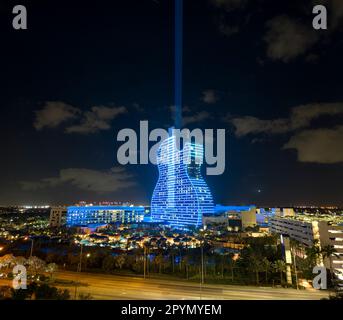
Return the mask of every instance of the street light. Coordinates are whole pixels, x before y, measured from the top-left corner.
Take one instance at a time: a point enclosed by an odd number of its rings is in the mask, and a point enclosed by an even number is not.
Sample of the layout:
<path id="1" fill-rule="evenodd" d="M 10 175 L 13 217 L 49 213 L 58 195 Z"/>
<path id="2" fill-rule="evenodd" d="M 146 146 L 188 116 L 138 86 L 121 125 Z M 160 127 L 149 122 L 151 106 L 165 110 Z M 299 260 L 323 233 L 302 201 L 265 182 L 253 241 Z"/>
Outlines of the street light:
<path id="1" fill-rule="evenodd" d="M 295 251 L 293 247 L 291 251 L 292 252 L 294 261 L 294 269 L 295 273 L 296 283 L 297 290 L 299 290 L 298 278 L 297 269 L 296 260 L 296 256 L 294 251 Z"/>
<path id="2" fill-rule="evenodd" d="M 82 262 L 83 247 L 83 245 L 84 244 L 80 243 L 80 258 L 78 268 L 78 272 L 81 272 Z"/>
<path id="3" fill-rule="evenodd" d="M 146 277 L 146 248 L 144 244 L 143 248 L 144 252 L 143 257 L 143 262 L 144 276 L 144 280 Z"/>
<path id="4" fill-rule="evenodd" d="M 84 267 L 85 271 L 87 270 L 87 266 L 88 260 L 91 255 L 90 253 L 87 253 L 86 256 L 85 269 Z"/>
<path id="5" fill-rule="evenodd" d="M 25 241 L 30 240 L 31 240 L 31 245 L 30 254 L 30 258 L 32 258 L 33 254 L 33 250 L 34 242 L 33 238 L 27 237 L 24 238 Z"/>
<path id="6" fill-rule="evenodd" d="M 83 248 L 83 244 L 80 240 L 80 257 L 79 266 L 78 264 L 77 272 L 80 272 L 81 274 L 82 258 Z M 75 287 L 74 298 L 76 301 L 77 295 L 77 281 L 75 281 Z M 75 241 L 75 244 L 77 244 L 77 241 Z M 89 255 L 91 254 L 87 254 L 87 258 L 88 256 Z"/>

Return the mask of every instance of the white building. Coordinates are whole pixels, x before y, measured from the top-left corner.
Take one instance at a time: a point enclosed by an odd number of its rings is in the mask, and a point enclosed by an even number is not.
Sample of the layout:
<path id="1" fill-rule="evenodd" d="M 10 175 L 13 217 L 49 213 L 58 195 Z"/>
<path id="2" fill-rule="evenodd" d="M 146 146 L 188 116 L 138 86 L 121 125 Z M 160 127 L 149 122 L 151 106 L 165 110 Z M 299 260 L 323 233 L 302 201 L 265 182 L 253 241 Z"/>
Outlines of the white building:
<path id="1" fill-rule="evenodd" d="M 49 226 L 52 227 L 61 227 L 66 216 L 67 210 L 67 208 L 62 206 L 58 206 L 60 207 L 51 207 L 50 211 Z"/>
<path id="2" fill-rule="evenodd" d="M 243 230 L 249 227 L 254 227 L 257 225 L 256 214 L 256 206 L 225 206 L 217 205 L 215 208 L 216 215 L 212 215 L 208 216 L 204 215 L 203 218 L 203 225 L 206 226 L 212 224 L 223 224 L 232 227 L 232 229 Z"/>
<path id="3" fill-rule="evenodd" d="M 319 246 L 322 248 L 328 245 L 332 245 L 335 249 L 337 253 L 331 257 L 332 267 L 335 271 L 343 277 L 343 225 L 336 225 L 324 220 L 314 220 L 307 218 L 306 220 L 289 218 L 274 217 L 270 219 L 270 231 L 273 233 L 288 235 L 292 239 L 296 240 L 308 247 L 312 246 L 314 240 L 319 240 Z M 330 259 L 325 259 L 324 264 L 328 269 L 330 266 Z"/>

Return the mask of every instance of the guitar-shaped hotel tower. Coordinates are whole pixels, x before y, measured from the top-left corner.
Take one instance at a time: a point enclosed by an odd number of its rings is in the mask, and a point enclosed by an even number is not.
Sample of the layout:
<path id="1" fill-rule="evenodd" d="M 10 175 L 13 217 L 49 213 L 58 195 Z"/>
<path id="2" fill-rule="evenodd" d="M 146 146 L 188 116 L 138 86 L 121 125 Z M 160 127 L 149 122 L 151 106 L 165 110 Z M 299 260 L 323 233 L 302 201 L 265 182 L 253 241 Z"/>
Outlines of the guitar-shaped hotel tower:
<path id="1" fill-rule="evenodd" d="M 151 202 L 151 210 L 152 220 L 155 222 L 165 223 L 177 227 L 198 227 L 202 225 L 202 220 L 203 214 L 210 215 L 214 213 L 213 199 L 210 191 L 205 181 L 201 175 L 200 169 L 204 154 L 204 149 L 202 145 L 191 142 L 186 142 L 181 151 L 177 147 L 177 140 L 172 127 L 169 131 L 169 137 L 162 142 L 157 152 L 157 162 L 159 173 L 159 178 L 154 190 Z M 175 119 L 175 127 L 180 130 L 182 119 L 182 41 L 183 7 L 182 0 L 175 0 L 175 110 L 176 114 Z"/>

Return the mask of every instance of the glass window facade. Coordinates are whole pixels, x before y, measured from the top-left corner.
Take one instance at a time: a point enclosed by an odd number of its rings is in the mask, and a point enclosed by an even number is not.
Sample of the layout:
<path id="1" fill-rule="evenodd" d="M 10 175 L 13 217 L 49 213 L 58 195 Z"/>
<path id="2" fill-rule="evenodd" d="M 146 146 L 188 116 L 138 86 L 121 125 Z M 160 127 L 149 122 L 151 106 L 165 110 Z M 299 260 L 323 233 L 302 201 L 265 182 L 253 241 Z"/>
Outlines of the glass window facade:
<path id="1" fill-rule="evenodd" d="M 159 173 L 159 178 L 152 196 L 151 205 L 151 211 L 152 221 L 157 222 L 162 222 L 177 226 L 193 226 L 198 227 L 202 225 L 202 217 L 204 214 L 209 215 L 214 215 L 214 210 L 213 199 L 210 191 L 205 181 L 201 175 L 200 169 L 203 158 L 203 146 L 194 143 L 186 142 L 182 151 L 178 150 L 176 146 L 176 137 L 173 135 L 162 142 L 157 153 L 157 162 Z"/>
<path id="2" fill-rule="evenodd" d="M 122 224 L 130 223 L 134 223 L 143 221 L 145 212 L 145 207 L 135 207 L 113 206 L 73 206 L 68 208 L 67 213 L 67 217 L 66 221 L 68 226 L 85 226 L 97 224 L 124 223 Z"/>

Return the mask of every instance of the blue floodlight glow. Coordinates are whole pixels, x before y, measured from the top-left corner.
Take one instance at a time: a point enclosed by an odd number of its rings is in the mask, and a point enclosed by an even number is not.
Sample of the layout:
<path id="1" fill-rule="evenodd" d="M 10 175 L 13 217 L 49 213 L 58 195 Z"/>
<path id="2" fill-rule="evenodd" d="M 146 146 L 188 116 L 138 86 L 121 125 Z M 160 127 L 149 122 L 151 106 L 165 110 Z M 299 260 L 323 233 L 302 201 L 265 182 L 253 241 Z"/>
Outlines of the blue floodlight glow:
<path id="1" fill-rule="evenodd" d="M 198 227 L 202 225 L 202 215 L 212 215 L 214 211 L 213 199 L 210 191 L 200 172 L 200 164 L 203 158 L 203 146 L 195 143 L 186 142 L 183 149 L 181 151 L 177 149 L 175 135 L 172 135 L 162 142 L 157 153 L 157 163 L 159 171 L 159 178 L 152 196 L 151 205 L 151 216 L 153 222 L 162 222 L 173 226 L 182 227 L 193 226 Z M 191 161 L 185 161 L 185 159 L 191 159 Z"/>
<path id="2" fill-rule="evenodd" d="M 101 224 L 120 223 L 131 223 L 142 222 L 144 218 L 145 209 L 144 207 L 118 206 L 72 206 L 67 208 L 67 213 L 66 222 L 68 227 L 77 226 L 85 226 Z"/>

